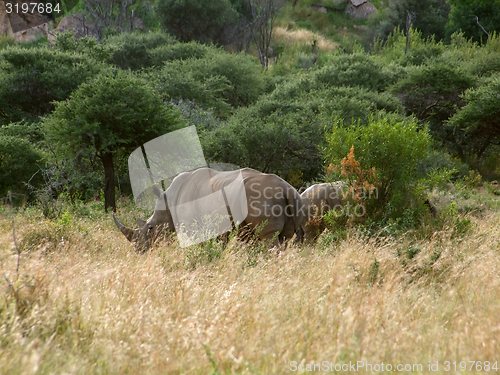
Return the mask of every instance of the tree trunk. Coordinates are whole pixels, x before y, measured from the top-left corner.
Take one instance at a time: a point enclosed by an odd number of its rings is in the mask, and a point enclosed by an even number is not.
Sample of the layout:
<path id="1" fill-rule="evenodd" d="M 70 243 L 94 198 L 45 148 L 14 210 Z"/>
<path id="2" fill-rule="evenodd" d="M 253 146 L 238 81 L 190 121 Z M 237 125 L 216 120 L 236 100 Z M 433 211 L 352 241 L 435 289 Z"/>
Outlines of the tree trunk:
<path id="1" fill-rule="evenodd" d="M 114 166 L 112 153 L 108 152 L 102 154 L 100 158 L 103 164 L 105 175 L 104 200 L 105 198 L 105 212 L 107 213 L 110 206 L 115 213 L 116 211 L 115 195 L 114 176 Z"/>
<path id="2" fill-rule="evenodd" d="M 493 137 L 492 135 L 489 135 L 485 142 L 479 151 L 477 155 L 477 160 L 479 161 L 481 158 L 483 154 L 491 143 L 491 141 Z"/>
<path id="3" fill-rule="evenodd" d="M 410 32 L 412 21 L 412 13 L 409 12 L 411 11 L 407 11 L 406 31 L 406 37 L 405 56 L 407 53 L 409 48 L 410 40 Z"/>

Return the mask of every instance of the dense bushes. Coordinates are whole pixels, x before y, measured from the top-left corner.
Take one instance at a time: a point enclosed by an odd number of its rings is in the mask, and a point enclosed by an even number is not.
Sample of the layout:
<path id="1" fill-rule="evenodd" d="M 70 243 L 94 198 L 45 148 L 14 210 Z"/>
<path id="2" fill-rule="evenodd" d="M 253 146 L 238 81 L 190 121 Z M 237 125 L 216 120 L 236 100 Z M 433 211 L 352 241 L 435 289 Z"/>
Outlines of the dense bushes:
<path id="1" fill-rule="evenodd" d="M 237 14 L 232 8 L 229 0 L 208 1 L 186 0 L 159 0 L 157 6 L 157 11 L 161 24 L 164 29 L 184 42 L 188 42 L 194 40 L 204 42 L 218 42 L 223 31 L 225 24 L 231 21 L 231 18 L 236 18 Z"/>
<path id="2" fill-rule="evenodd" d="M 150 53 L 157 48 L 175 44 L 176 39 L 167 34 L 155 32 L 153 33 L 143 33 L 121 34 L 107 39 L 105 44 L 112 52 L 108 62 L 117 66 L 123 69 L 128 69 L 137 70 L 149 67 L 154 65 Z"/>
<path id="3" fill-rule="evenodd" d="M 436 60 L 424 65 L 407 68 L 407 75 L 391 88 L 391 92 L 399 96 L 409 115 L 413 113 L 422 123 L 428 122 L 431 133 L 440 143 L 448 146 L 450 150 L 463 157 L 464 152 L 458 140 L 463 136 L 463 132 L 444 126 L 444 122 L 452 116 L 459 107 L 463 105 L 462 93 L 475 84 L 474 78 L 463 70 L 452 66 L 442 61 Z"/>
<path id="4" fill-rule="evenodd" d="M 313 79 L 317 84 L 325 87 L 346 86 L 360 87 L 375 91 L 382 91 L 395 80 L 394 74 L 387 69 L 380 65 L 366 54 L 355 54 L 353 55 L 342 55 L 337 58 L 333 59 L 325 66 L 319 70 L 314 74 Z"/>
<path id="5" fill-rule="evenodd" d="M 305 180 L 310 180 L 322 173 L 322 161 L 319 146 L 323 141 L 323 128 L 320 120 L 308 109 L 300 109 L 284 111 L 278 110 L 264 117 L 258 115 L 257 108 L 252 107 L 247 109 L 242 109 L 228 121 L 220 125 L 211 132 L 202 133 L 202 143 L 206 156 L 211 161 L 233 163 L 241 167 L 248 166 L 267 173 L 275 173 L 285 177 L 300 170 Z"/>
<path id="6" fill-rule="evenodd" d="M 402 130 L 399 138 L 386 128 L 417 125 L 404 116 L 415 116 L 422 130 L 427 125 L 441 156 L 448 151 L 454 155 L 447 160 L 423 161 L 420 170 L 428 171 L 434 164 L 453 164 L 457 155 L 463 161 L 493 166 L 497 151 L 497 104 L 500 44 L 498 36 L 492 35 L 484 47 L 456 33 L 450 39 L 450 45 L 424 37 L 421 31 L 411 30 L 409 49 L 405 54 L 406 35 L 398 30 L 372 47 L 373 56 L 358 49 L 353 53 L 338 50 L 332 53 L 324 53 L 306 70 L 291 67 L 296 56 L 286 53 L 265 72 L 250 54 L 229 53 L 220 48 L 195 41 L 186 43 L 169 34 L 158 32 L 119 34 L 100 41 L 90 37 L 76 39 L 69 33 L 62 33 L 55 40 L 54 47 L 33 45 L 29 48 L 7 46 L 0 50 L 0 125 L 25 120 L 8 128 L 27 127 L 45 117 L 51 126 L 50 137 L 57 133 L 54 129 L 66 132 L 66 142 L 57 137 L 44 144 L 43 134 L 18 134 L 15 142 L 10 134 L 2 133 L 2 148 L 25 150 L 27 164 L 32 165 L 37 152 L 46 157 L 48 171 L 56 164 L 65 165 L 54 176 L 65 181 L 72 179 L 79 182 L 70 187 L 88 197 L 96 195 L 82 190 L 95 190 L 103 169 L 97 150 L 112 149 L 121 176 L 127 174 L 124 161 L 132 143 L 118 131 L 145 134 L 151 138 L 171 128 L 156 128 L 155 132 L 141 131 L 157 121 L 156 114 L 171 110 L 170 103 L 182 110 L 186 122 L 197 126 L 208 161 L 233 163 L 279 174 L 294 181 L 295 185 L 323 178 L 325 164 L 320 149 L 326 147 L 325 132 L 337 119 L 342 124 L 336 134 L 349 130 L 357 141 L 376 142 L 387 154 L 392 152 L 383 139 L 362 138 L 372 136 L 395 136 L 389 143 L 412 144 L 410 132 Z M 92 181 L 86 184 L 84 179 L 70 174 L 71 168 L 92 171 Z M 113 132 L 96 133 L 92 124 L 112 124 Z M 392 165 L 391 155 L 373 154 L 373 161 L 380 156 L 385 162 L 375 168 Z M 354 153 L 361 162 L 368 160 L 357 144 Z M 338 157 L 345 158 L 352 145 L 344 145 Z M 154 107 L 142 101 L 151 95 L 155 97 Z M 35 135 L 37 144 L 29 150 L 25 148 Z M 247 4 L 240 1 L 230 1 L 233 8 Z M 18 173 L 24 182 L 31 170 Z M 311 54 L 309 44 L 300 52 Z M 208 32 L 207 40 L 220 37 Z M 201 31 L 203 25 L 191 25 Z M 283 44 L 280 48 L 297 48 Z M 391 202 L 396 195 L 384 199 Z M 328 163 L 334 163 L 330 153 Z M 428 3 L 442 4 L 441 0 Z"/>
<path id="7" fill-rule="evenodd" d="M 473 40 L 486 42 L 488 37 L 481 28 L 481 27 L 491 34 L 495 31 L 500 31 L 500 0 L 450 0 L 451 9 L 449 16 L 449 21 L 446 27 L 446 33 L 448 37 L 458 31 L 462 32 L 469 38 L 473 38 Z M 477 23 L 481 24 L 480 28 Z M 477 21 L 475 17 L 479 17 Z"/>
<path id="8" fill-rule="evenodd" d="M 47 47 L 25 48 L 15 46 L 0 51 L 0 124 L 6 124 L 23 120 L 36 121 L 38 117 L 49 114 L 54 108 L 53 101 L 65 100 L 79 85 L 95 75 L 102 69 L 102 65 L 96 62 L 92 57 L 71 52 L 61 52 Z"/>
<path id="9" fill-rule="evenodd" d="M 184 60 L 174 60 L 166 63 L 161 70 L 152 72 L 147 74 L 148 79 L 156 83 L 157 89 L 168 98 L 190 100 L 207 108 L 215 109 L 220 117 L 226 117 L 236 108 L 250 105 L 262 94 L 264 87 L 263 77 L 258 63 L 252 58 L 243 54 L 229 54 L 219 49 L 212 48 L 201 58 L 194 57 Z"/>
<path id="10" fill-rule="evenodd" d="M 0 127 L 0 197 L 6 196 L 9 189 L 17 193 L 23 193 L 27 195 L 29 191 L 27 184 L 30 181 L 33 185 L 40 181 L 40 176 L 36 177 L 31 181 L 30 180 L 35 174 L 39 168 L 37 164 L 43 160 L 43 154 L 39 149 L 34 146 L 39 137 L 38 131 L 35 127 L 22 124 L 10 124 L 12 125 Z"/>
<path id="11" fill-rule="evenodd" d="M 499 143 L 500 139 L 500 73 L 497 73 L 483 80 L 483 84 L 477 88 L 472 88 L 466 91 L 464 96 L 465 106 L 456 112 L 450 120 L 448 124 L 454 128 L 464 129 L 467 133 L 468 142 L 463 146 L 468 152 L 480 159 L 488 148 L 492 145 Z"/>

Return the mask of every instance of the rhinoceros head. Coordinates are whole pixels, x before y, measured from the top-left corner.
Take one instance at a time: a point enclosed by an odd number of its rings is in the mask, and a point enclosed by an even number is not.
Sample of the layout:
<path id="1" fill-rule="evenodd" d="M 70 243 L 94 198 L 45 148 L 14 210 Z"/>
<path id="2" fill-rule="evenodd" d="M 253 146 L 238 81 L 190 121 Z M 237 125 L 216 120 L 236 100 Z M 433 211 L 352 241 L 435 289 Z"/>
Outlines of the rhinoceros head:
<path id="1" fill-rule="evenodd" d="M 147 221 L 137 218 L 137 223 L 140 228 L 134 229 L 130 228 L 122 224 L 113 214 L 113 218 L 116 225 L 129 241 L 133 243 L 136 250 L 142 252 L 150 248 L 152 244 L 157 238 L 161 234 L 166 230 L 174 231 L 174 226 L 169 209 L 168 208 L 165 194 L 158 185 L 153 185 L 153 191 L 158 199 L 154 213 Z"/>

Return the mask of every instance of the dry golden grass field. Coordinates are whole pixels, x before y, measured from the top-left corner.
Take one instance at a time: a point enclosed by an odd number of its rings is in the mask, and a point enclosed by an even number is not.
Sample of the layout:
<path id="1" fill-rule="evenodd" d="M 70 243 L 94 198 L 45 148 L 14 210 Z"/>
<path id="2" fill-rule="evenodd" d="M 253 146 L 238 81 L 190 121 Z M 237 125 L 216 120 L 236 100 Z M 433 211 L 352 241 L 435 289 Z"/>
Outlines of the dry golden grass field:
<path id="1" fill-rule="evenodd" d="M 429 362 L 438 370 L 431 373 L 464 373 L 484 371 L 486 361 L 492 374 L 500 364 L 500 218 L 497 197 L 490 196 L 488 208 L 476 200 L 472 212 L 460 214 L 460 221 L 443 220 L 438 231 L 423 223 L 420 230 L 398 235 L 365 237 L 350 229 L 337 239 L 326 235 L 314 246 L 292 246 L 280 254 L 269 254 L 260 246 L 249 247 L 232 240 L 224 252 L 215 243 L 183 250 L 174 243 L 159 243 L 149 254 L 137 255 L 107 214 L 94 210 L 82 215 L 67 212 L 61 220 L 48 221 L 34 208 L 15 214 L 16 237 L 21 253 L 17 272 L 18 255 L 13 242 L 10 209 L 4 207 L 0 221 L 0 374 L 264 374 L 315 373 L 355 373 L 351 366 L 361 361 L 374 370 L 359 367 L 357 373 L 388 373 L 388 365 L 397 373 L 429 373 Z M 130 223 L 133 213 L 120 211 L 120 216 Z M 464 234 L 457 223 L 467 222 L 471 228 Z M 467 371 L 460 371 L 460 361 L 466 361 Z"/>

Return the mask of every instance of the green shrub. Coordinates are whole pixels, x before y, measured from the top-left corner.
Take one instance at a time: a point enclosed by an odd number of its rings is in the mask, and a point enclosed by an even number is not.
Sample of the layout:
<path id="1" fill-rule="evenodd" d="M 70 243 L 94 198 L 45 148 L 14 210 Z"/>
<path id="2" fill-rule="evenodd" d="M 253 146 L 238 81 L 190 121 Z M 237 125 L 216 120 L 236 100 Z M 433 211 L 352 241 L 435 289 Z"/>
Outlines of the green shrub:
<path id="1" fill-rule="evenodd" d="M 445 167 L 441 169 L 434 169 L 429 172 L 426 177 L 425 180 L 426 187 L 431 191 L 436 188 L 443 190 L 447 189 L 457 171 L 456 169 L 449 169 Z"/>
<path id="2" fill-rule="evenodd" d="M 483 179 L 482 181 L 482 177 L 480 173 L 474 170 L 470 170 L 468 174 L 469 175 L 464 176 L 464 182 L 467 188 L 472 189 L 482 185 Z"/>
<path id="3" fill-rule="evenodd" d="M 108 60 L 109 63 L 113 64 L 122 69 L 126 69 L 137 70 L 155 65 L 155 62 L 149 52 L 160 47 L 174 44 L 177 41 L 171 35 L 159 32 L 151 32 L 149 33 L 124 33 L 111 37 L 106 40 L 106 45 L 113 51 Z"/>
<path id="4" fill-rule="evenodd" d="M 326 87 L 345 86 L 361 87 L 375 91 L 382 91 L 396 80 L 392 73 L 379 64 L 376 60 L 365 54 L 354 54 L 352 55 L 342 55 L 335 59 L 330 60 L 328 64 L 313 74 L 314 81 Z"/>
<path id="5" fill-rule="evenodd" d="M 53 102 L 67 99 L 71 93 L 77 89 L 79 85 L 97 74 L 102 68 L 102 64 L 97 63 L 92 57 L 71 52 L 63 52 L 46 47 L 40 47 L 27 49 L 15 46 L 0 51 L 0 125 L 25 119 L 35 121 L 41 116 L 49 114 L 54 108 Z"/>
<path id="6" fill-rule="evenodd" d="M 202 243 L 190 246 L 187 251 L 186 256 L 186 261 L 188 269 L 194 269 L 199 266 L 214 263 L 221 258 L 225 247 L 225 243 L 217 238 L 213 238 Z"/>
<path id="7" fill-rule="evenodd" d="M 87 36 L 80 38 L 75 38 L 73 31 L 64 31 L 56 34 L 53 44 L 54 44 L 54 48 L 62 52 L 72 53 L 77 52 L 84 55 L 88 55 L 101 62 L 106 62 L 110 60 L 114 52 L 114 48 L 108 44 L 100 42 L 93 36 Z"/>
<path id="8" fill-rule="evenodd" d="M 500 72 L 500 52 L 493 52 L 491 53 L 481 53 L 474 58 L 464 62 L 463 64 L 466 70 L 470 73 L 477 76 L 482 77 L 489 77 L 495 73 Z"/>
<path id="9" fill-rule="evenodd" d="M 37 223 L 36 226 L 30 226 L 24 233 L 19 245 L 21 251 L 30 253 L 39 249 L 43 249 L 43 255 L 46 255 L 56 250 L 63 248 L 65 244 L 75 238 L 75 228 L 72 228 L 62 220 L 54 221 L 46 220 L 41 223 Z"/>
<path id="10" fill-rule="evenodd" d="M 28 194 L 28 189 L 26 185 L 38 170 L 37 163 L 41 162 L 43 158 L 42 153 L 27 139 L 20 138 L 16 136 L 2 135 L 4 128 L 0 128 L 0 137 L 0 197 L 6 196 L 9 190 L 16 194 Z"/>
<path id="11" fill-rule="evenodd" d="M 159 46 L 152 50 L 148 51 L 150 58 L 150 62 L 151 66 L 155 66 L 160 67 L 167 61 L 178 60 L 176 59 L 183 60 L 191 58 L 199 59 L 205 56 L 209 48 L 205 46 L 196 42 L 190 42 L 188 43 L 182 43 L 168 44 Z"/>
<path id="12" fill-rule="evenodd" d="M 158 92 L 159 92 L 168 99 L 175 101 L 181 100 L 190 101 L 203 108 L 208 110 L 212 110 L 219 116 L 225 118 L 232 112 L 232 108 L 230 104 L 220 98 L 224 97 L 224 93 L 230 90 L 230 84 L 225 77 L 216 75 L 205 77 L 200 77 L 192 70 L 176 61 L 171 62 L 167 62 L 161 71 L 149 73 L 146 77 L 149 81 L 155 83 Z"/>
<path id="13" fill-rule="evenodd" d="M 342 119 L 346 122 L 355 122 L 359 120 L 362 124 L 368 123 L 370 116 L 379 113 L 391 113 L 402 118 L 403 108 L 399 100 L 389 93 L 384 92 L 378 93 L 361 88 L 347 87 L 339 87 L 326 90 L 316 91 L 312 91 L 310 96 L 313 103 L 318 101 L 318 110 L 324 116 L 332 118 L 338 117 Z"/>
<path id="14" fill-rule="evenodd" d="M 210 1 L 186 0 L 158 0 L 156 12 L 161 25 L 164 29 L 185 43 L 194 40 L 208 43 L 212 42 L 216 43 L 220 41 L 218 38 L 222 33 L 225 25 L 238 16 L 231 6 L 232 2 L 228 0 Z"/>
<path id="15" fill-rule="evenodd" d="M 176 60 L 167 62 L 159 72 L 151 73 L 150 80 L 155 81 L 159 91 L 169 98 L 191 100 L 208 109 L 212 108 L 216 110 L 220 116 L 226 117 L 234 108 L 251 105 L 264 91 L 264 81 L 260 66 L 254 58 L 243 54 L 229 54 L 220 49 L 211 48 L 202 59 L 191 58 L 184 60 Z"/>
<path id="16" fill-rule="evenodd" d="M 452 201 L 443 211 L 440 217 L 440 221 L 444 223 L 443 227 L 444 226 L 448 226 L 452 230 L 451 237 L 462 237 L 470 233 L 474 226 L 470 218 L 460 214 L 458 210 L 456 202 Z"/>
<path id="17" fill-rule="evenodd" d="M 472 39 L 477 42 L 486 42 L 488 39 L 487 35 L 479 28 L 473 15 L 477 16 L 479 21 L 483 28 L 491 33 L 494 31 L 500 31 L 500 0 L 477 1 L 465 0 L 455 0 L 449 2 L 451 6 L 448 22 L 446 26 L 446 34 L 448 38 L 454 33 L 459 31 L 463 32 L 466 37 Z"/>
<path id="18" fill-rule="evenodd" d="M 488 193 L 499 196 L 500 194 L 500 188 L 499 190 L 498 185 L 487 184 L 486 186 Z"/>
<path id="19" fill-rule="evenodd" d="M 441 170 L 445 169 L 450 170 L 457 170 L 456 174 L 453 176 L 453 180 L 459 177 L 464 176 L 468 173 L 469 168 L 466 164 L 462 162 L 457 158 L 453 158 L 450 154 L 443 151 L 436 150 L 432 150 L 428 155 L 422 162 L 419 168 L 422 173 L 422 175 L 426 175 L 435 170 Z"/>
<path id="20" fill-rule="evenodd" d="M 263 116 L 259 114 L 259 105 L 241 109 L 226 122 L 219 124 L 213 131 L 202 133 L 202 143 L 205 155 L 210 161 L 232 163 L 244 167 L 251 167 L 266 173 L 276 173 L 285 178 L 289 175 L 295 174 L 297 170 L 301 170 L 306 181 L 318 176 L 322 169 L 321 155 L 318 145 L 324 142 L 323 127 L 320 118 L 314 119 L 314 113 L 307 109 L 278 109 L 267 115 Z"/>
<path id="21" fill-rule="evenodd" d="M 407 114 L 414 114 L 422 123 L 428 122 L 430 131 L 436 140 L 447 146 L 449 150 L 457 155 L 463 156 L 463 140 L 466 135 L 464 131 L 444 126 L 444 122 L 454 115 L 458 107 L 463 106 L 462 94 L 469 88 L 476 84 L 474 77 L 469 74 L 462 69 L 455 67 L 442 59 L 430 61 L 426 64 L 416 67 L 408 67 L 407 76 L 399 80 L 389 91 L 398 96 L 407 110 Z"/>
<path id="22" fill-rule="evenodd" d="M 342 160 L 350 153 L 350 149 L 353 145 L 356 159 L 363 170 L 375 169 L 375 179 L 380 183 L 374 195 L 375 199 L 371 202 L 372 207 L 367 209 L 373 213 L 377 211 L 384 216 L 391 217 L 401 215 L 403 211 L 411 205 L 411 198 L 419 202 L 420 198 L 414 187 L 421 176 L 418 167 L 422 160 L 426 158 L 430 145 L 430 137 L 426 128 L 422 129 L 414 121 L 406 122 L 390 120 L 383 118 L 372 118 L 367 125 L 363 126 L 356 124 L 347 125 L 338 119 L 327 132 L 327 146 L 324 150 L 326 162 L 340 167 Z"/>
<path id="23" fill-rule="evenodd" d="M 6 36 L 0 36 L 0 50 L 1 50 L 9 46 L 15 45 L 13 44 L 15 43 L 14 39 L 9 38 Z"/>
<path id="24" fill-rule="evenodd" d="M 476 157 L 479 161 L 485 152 L 494 145 L 499 143 L 500 137 L 500 73 L 496 73 L 491 76 L 483 80 L 481 86 L 468 89 L 463 96 L 465 105 L 456 112 L 449 120 L 448 124 L 453 131 L 460 132 L 465 132 L 466 141 L 463 147 L 469 155 Z"/>
<path id="25" fill-rule="evenodd" d="M 436 123 L 441 123 L 450 117 L 455 111 L 456 106 L 461 105 L 462 101 L 460 96 L 463 92 L 474 84 L 474 79 L 463 70 L 455 68 L 445 61 L 439 60 L 433 60 L 428 64 L 416 67 L 408 68 L 406 76 L 398 81 L 390 90 L 401 98 L 406 108 L 420 119 L 425 121 L 432 120 Z"/>
<path id="26" fill-rule="evenodd" d="M 272 111 L 276 108 L 288 108 L 307 107 L 322 116 L 327 121 L 336 117 L 341 118 L 345 122 L 359 121 L 363 124 L 367 123 L 370 115 L 383 113 L 402 118 L 404 109 L 400 102 L 395 96 L 385 92 L 379 93 L 358 87 L 345 87 L 317 88 L 317 85 L 309 78 L 302 77 L 294 81 L 292 80 L 280 85 L 266 98 L 264 98 L 258 102 L 262 109 L 266 107 Z M 267 101 L 265 106 L 260 103 Z"/>
<path id="27" fill-rule="evenodd" d="M 401 28 L 395 28 L 384 40 L 383 38 L 375 40 L 372 49 L 378 60 L 382 61 L 386 64 L 396 63 L 402 66 L 415 65 L 421 65 L 434 58 L 440 57 L 446 50 L 445 45 L 441 42 L 436 42 L 433 36 L 423 37 L 421 32 L 413 28 L 410 29 L 409 44 L 407 53 L 405 53 L 406 47 L 406 34 Z"/>
<path id="28" fill-rule="evenodd" d="M 445 0 L 401 0 L 393 3 L 391 2 L 388 7 L 382 8 L 380 12 L 370 17 L 369 21 L 370 29 L 369 33 L 370 41 L 377 37 L 384 41 L 391 36 L 390 34 L 399 30 L 405 30 L 408 11 L 413 13 L 412 24 L 412 29 L 417 31 L 419 35 L 425 38 L 433 37 L 439 40 L 443 39 L 445 35 L 445 25 L 448 20 L 449 6 Z"/>

